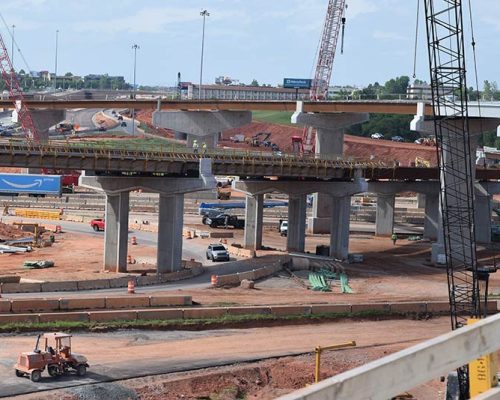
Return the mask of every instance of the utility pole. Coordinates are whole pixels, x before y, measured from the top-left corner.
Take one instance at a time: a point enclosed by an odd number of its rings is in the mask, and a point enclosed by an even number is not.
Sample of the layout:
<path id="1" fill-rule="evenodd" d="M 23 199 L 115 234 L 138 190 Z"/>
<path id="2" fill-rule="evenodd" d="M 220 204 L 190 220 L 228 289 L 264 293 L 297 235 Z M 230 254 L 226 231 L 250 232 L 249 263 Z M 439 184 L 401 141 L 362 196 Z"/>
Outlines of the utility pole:
<path id="1" fill-rule="evenodd" d="M 59 30 L 56 30 L 55 50 L 55 66 L 54 85 L 54 92 L 58 91 L 57 90 L 57 75 L 58 57 L 58 36 Z"/>
<path id="2" fill-rule="evenodd" d="M 133 98 L 135 101 L 136 95 L 136 62 L 137 50 L 141 47 L 136 44 L 135 44 L 131 47 L 134 51 L 134 59 L 133 80 Z M 132 109 L 132 134 L 135 135 L 135 109 Z"/>
<path id="3" fill-rule="evenodd" d="M 10 85 L 12 89 L 13 82 L 13 78 L 15 73 L 14 62 L 14 51 L 15 41 L 14 37 L 15 29 L 15 25 L 12 25 L 12 40 L 11 57 L 12 67 L 11 76 L 11 80 Z"/>
<path id="4" fill-rule="evenodd" d="M 202 42 L 201 51 L 201 59 L 200 74 L 199 95 L 199 100 L 202 100 L 202 86 L 203 68 L 204 48 L 205 29 L 205 25 L 206 17 L 210 16 L 210 13 L 206 10 L 204 10 L 200 12 L 200 14 L 203 18 Z"/>

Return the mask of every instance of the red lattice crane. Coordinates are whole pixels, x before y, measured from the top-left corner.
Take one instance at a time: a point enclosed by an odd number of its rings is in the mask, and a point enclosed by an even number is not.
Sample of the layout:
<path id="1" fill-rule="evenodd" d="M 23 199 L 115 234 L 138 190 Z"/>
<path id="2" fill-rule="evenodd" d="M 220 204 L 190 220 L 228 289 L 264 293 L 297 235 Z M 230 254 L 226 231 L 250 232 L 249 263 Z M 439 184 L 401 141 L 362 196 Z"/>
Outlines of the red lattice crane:
<path id="1" fill-rule="evenodd" d="M 328 89 L 333 69 L 333 64 L 336 52 L 338 40 L 341 32 L 343 32 L 345 24 L 345 19 L 344 15 L 346 7 L 346 0 L 329 0 L 328 7 L 325 19 L 321 40 L 316 66 L 315 73 L 310 91 L 310 99 L 313 101 L 326 100 Z M 312 127 L 305 127 L 303 133 L 301 149 L 303 153 L 313 153 L 315 148 L 316 130 Z M 295 138 L 295 144 L 292 146 L 297 146 L 297 138 Z"/>
<path id="2" fill-rule="evenodd" d="M 7 50 L 3 38 L 0 33 L 0 68 L 3 80 L 9 92 L 9 97 L 12 101 L 15 107 L 15 109 L 18 115 L 18 120 L 25 132 L 28 140 L 34 140 L 35 142 L 39 142 L 40 138 L 30 113 L 25 104 L 23 93 L 13 67 Z"/>

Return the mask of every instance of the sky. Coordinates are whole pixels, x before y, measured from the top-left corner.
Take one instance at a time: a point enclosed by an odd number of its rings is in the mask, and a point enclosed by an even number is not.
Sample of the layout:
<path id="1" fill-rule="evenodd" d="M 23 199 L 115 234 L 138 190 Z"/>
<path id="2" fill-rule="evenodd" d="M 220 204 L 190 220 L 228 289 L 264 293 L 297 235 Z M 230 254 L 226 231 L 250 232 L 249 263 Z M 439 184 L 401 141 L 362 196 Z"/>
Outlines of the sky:
<path id="1" fill-rule="evenodd" d="M 180 71 L 183 81 L 199 82 L 203 17 L 199 13 L 206 8 L 211 15 L 206 19 L 203 83 L 214 83 L 216 76 L 227 76 L 249 84 L 254 78 L 261 84 L 281 84 L 284 78 L 311 78 L 316 54 L 323 26 L 328 0 L 35 0 L 0 0 L 0 11 L 8 27 L 15 25 L 15 39 L 29 66 L 23 62 L 18 50 L 13 51 L 15 69 L 54 71 L 56 33 L 58 29 L 58 76 L 70 72 L 77 75 L 105 73 L 124 76 L 128 82 L 133 82 L 134 44 L 138 44 L 137 57 L 137 85 L 174 86 Z M 340 43 L 337 50 L 331 84 L 361 86 L 376 82 L 383 83 L 392 78 L 403 75 L 413 77 L 414 50 L 417 0 L 347 0 L 344 53 L 340 55 Z M 473 0 L 473 17 L 477 51 L 478 77 L 481 87 L 484 80 L 499 81 L 500 48 L 498 38 L 500 31 L 500 0 Z M 417 79 L 429 81 L 423 6 L 421 1 L 417 55 Z M 466 9 L 466 39 L 468 60 L 472 61 L 468 9 Z M 10 54 L 11 38 L 4 23 L 0 21 L 0 31 Z M 474 65 L 469 61 L 468 84 L 475 86 Z"/>

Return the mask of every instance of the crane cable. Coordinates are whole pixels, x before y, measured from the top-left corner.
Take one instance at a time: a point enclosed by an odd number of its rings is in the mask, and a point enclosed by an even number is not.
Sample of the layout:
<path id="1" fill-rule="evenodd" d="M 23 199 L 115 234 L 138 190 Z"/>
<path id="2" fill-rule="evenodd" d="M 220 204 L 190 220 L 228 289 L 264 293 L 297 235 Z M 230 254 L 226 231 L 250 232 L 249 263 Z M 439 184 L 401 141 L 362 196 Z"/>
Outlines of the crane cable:
<path id="1" fill-rule="evenodd" d="M 31 69 L 21 50 L 16 41 L 13 34 L 9 28 L 2 14 L 0 12 L 0 18 L 2 21 L 9 35 L 13 42 L 15 47 L 18 51 L 18 52 L 22 59 L 24 63 L 28 70 L 28 74 L 31 70 Z"/>
<path id="2" fill-rule="evenodd" d="M 469 16 L 472 41 L 471 43 L 473 52 L 473 58 L 475 78 L 476 88 L 476 92 L 478 108 L 478 113 L 480 124 L 480 135 L 483 136 L 483 147 L 484 145 L 484 132 L 482 118 L 481 102 L 480 95 L 479 87 L 478 68 L 477 63 L 476 46 L 476 42 L 475 38 L 473 21 L 471 1 L 472 0 L 468 0 L 469 8 Z"/>
<path id="3" fill-rule="evenodd" d="M 414 51 L 413 74 L 413 78 L 415 79 L 416 78 L 417 58 L 418 42 L 419 24 L 420 1 L 420 0 L 417 0 L 416 24 L 415 34 Z"/>

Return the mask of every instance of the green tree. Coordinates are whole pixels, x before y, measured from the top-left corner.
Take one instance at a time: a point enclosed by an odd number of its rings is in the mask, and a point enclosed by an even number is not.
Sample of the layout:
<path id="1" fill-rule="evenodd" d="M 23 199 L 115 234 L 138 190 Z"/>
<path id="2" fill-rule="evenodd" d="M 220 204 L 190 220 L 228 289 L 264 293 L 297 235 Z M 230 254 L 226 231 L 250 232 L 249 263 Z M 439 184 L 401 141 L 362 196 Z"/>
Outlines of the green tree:
<path id="1" fill-rule="evenodd" d="M 250 86 L 257 86 L 258 88 L 259 84 L 258 81 L 255 79 L 254 78 L 250 84 Z"/>
<path id="2" fill-rule="evenodd" d="M 483 100 L 491 100 L 493 96 L 493 91 L 492 86 L 488 80 L 485 80 L 484 83 L 483 87 L 483 91 L 482 96 Z"/>
<path id="3" fill-rule="evenodd" d="M 392 79 L 386 82 L 384 86 L 386 95 L 387 94 L 406 94 L 410 79 L 408 76 L 403 76 Z"/>

